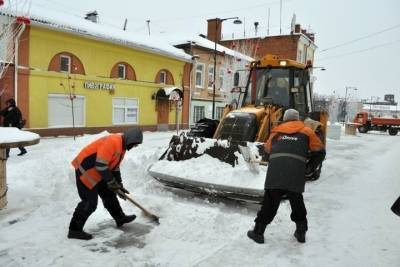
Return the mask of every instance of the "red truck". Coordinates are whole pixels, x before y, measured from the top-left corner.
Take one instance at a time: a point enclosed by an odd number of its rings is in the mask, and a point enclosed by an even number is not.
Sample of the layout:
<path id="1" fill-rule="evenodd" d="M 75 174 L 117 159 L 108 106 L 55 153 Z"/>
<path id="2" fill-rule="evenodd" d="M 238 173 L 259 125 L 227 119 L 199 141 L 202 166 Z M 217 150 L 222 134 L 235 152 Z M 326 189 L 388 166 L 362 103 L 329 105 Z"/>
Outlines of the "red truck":
<path id="1" fill-rule="evenodd" d="M 397 134 L 400 128 L 400 119 L 396 118 L 391 118 L 375 117 L 370 114 L 366 112 L 359 112 L 356 116 L 353 121 L 355 123 L 360 124 L 358 127 L 358 131 L 361 133 L 366 133 L 371 130 L 379 131 L 383 131 L 384 132 L 388 131 L 389 135 L 393 136 Z"/>

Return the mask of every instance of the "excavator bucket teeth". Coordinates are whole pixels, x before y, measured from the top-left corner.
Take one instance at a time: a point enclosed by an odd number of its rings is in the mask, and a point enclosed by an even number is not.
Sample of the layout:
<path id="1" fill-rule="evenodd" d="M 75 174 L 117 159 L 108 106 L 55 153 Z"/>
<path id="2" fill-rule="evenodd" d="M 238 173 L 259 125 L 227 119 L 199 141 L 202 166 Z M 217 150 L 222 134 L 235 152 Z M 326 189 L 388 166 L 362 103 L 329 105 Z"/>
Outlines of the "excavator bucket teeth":
<path id="1" fill-rule="evenodd" d="M 237 164 L 238 158 L 237 152 L 238 150 L 237 144 L 229 142 L 225 140 L 223 141 L 219 140 L 200 137 L 189 137 L 183 132 L 180 136 L 175 135 L 172 137 L 168 148 L 160 158 L 160 160 L 165 159 L 171 161 L 179 161 L 186 160 L 199 157 L 205 154 L 207 154 L 211 156 L 229 164 L 233 167 Z"/>
<path id="2" fill-rule="evenodd" d="M 206 154 L 221 161 L 229 164 L 233 167 L 238 164 L 238 157 L 240 153 L 238 146 L 248 146 L 247 142 L 230 142 L 227 140 L 219 140 L 200 137 L 189 137 L 183 132 L 180 136 L 174 135 L 171 140 L 168 148 L 160 158 L 160 160 L 165 159 L 171 161 L 181 161 L 199 157 Z M 264 154 L 264 150 L 262 144 L 257 144 L 258 154 L 262 157 Z"/>

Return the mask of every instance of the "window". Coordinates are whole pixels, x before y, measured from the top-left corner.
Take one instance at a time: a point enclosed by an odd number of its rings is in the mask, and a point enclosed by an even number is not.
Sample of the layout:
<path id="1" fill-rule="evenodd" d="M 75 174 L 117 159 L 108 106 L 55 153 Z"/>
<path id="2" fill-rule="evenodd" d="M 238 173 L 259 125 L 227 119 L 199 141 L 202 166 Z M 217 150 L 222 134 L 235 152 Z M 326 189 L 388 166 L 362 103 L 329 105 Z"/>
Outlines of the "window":
<path id="1" fill-rule="evenodd" d="M 204 79 L 203 75 L 204 71 L 204 64 L 197 64 L 196 69 L 196 78 L 195 83 L 196 81 L 196 87 L 201 88 L 205 87 L 204 86 Z"/>
<path id="2" fill-rule="evenodd" d="M 161 71 L 160 74 L 159 78 L 160 78 L 159 82 L 162 84 L 166 84 L 167 80 L 167 75 L 166 71 Z"/>
<path id="3" fill-rule="evenodd" d="M 69 95 L 53 94 L 48 94 L 48 127 L 59 127 L 57 128 L 66 127 L 72 127 L 74 122 L 75 126 L 84 127 L 85 125 L 85 97 L 81 96 L 76 96 L 76 98 L 73 98 L 73 107 L 74 121 L 72 115 L 72 103 L 70 99 Z"/>
<path id="4" fill-rule="evenodd" d="M 224 86 L 223 80 L 224 80 L 225 73 L 224 69 L 220 69 L 219 78 L 219 86 L 220 90 L 223 90 L 224 89 L 223 85 Z"/>
<path id="5" fill-rule="evenodd" d="M 139 108 L 138 99 L 130 98 L 114 98 L 112 99 L 113 109 L 113 124 L 137 124 L 138 122 L 138 118 Z"/>
<path id="6" fill-rule="evenodd" d="M 122 79 L 126 79 L 126 66 L 123 64 L 118 64 L 118 78 Z"/>
<path id="7" fill-rule="evenodd" d="M 61 55 L 60 58 L 60 71 L 62 72 L 66 72 L 70 73 L 71 71 L 71 57 L 66 55 Z"/>
<path id="8" fill-rule="evenodd" d="M 234 77 L 234 85 L 235 87 L 239 86 L 239 82 L 240 78 L 239 72 L 235 72 Z"/>
<path id="9" fill-rule="evenodd" d="M 216 119 L 220 120 L 222 116 L 224 111 L 224 107 L 216 107 Z"/>
<path id="10" fill-rule="evenodd" d="M 204 106 L 194 106 L 193 119 L 194 122 L 196 122 L 205 117 L 205 110 Z"/>
<path id="11" fill-rule="evenodd" d="M 214 66 L 208 66 L 208 88 L 213 88 L 214 78 Z"/>

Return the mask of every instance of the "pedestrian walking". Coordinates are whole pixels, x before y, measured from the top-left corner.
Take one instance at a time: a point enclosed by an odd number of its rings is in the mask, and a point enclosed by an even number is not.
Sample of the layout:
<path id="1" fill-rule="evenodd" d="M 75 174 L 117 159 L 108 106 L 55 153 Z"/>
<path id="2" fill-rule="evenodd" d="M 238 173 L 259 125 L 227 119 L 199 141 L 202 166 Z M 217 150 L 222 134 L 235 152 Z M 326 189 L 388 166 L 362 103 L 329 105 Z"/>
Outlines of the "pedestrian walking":
<path id="1" fill-rule="evenodd" d="M 297 110 L 293 109 L 289 109 L 285 111 L 283 118 L 283 123 L 273 129 L 269 138 L 264 146 L 269 155 L 269 161 L 268 170 L 266 175 L 264 199 L 261 207 L 255 219 L 255 225 L 253 230 L 248 231 L 247 236 L 258 243 L 264 243 L 264 233 L 266 226 L 272 222 L 276 214 L 283 196 L 286 195 L 289 200 L 291 208 L 291 220 L 296 223 L 296 229 L 294 235 L 298 242 L 304 243 L 306 231 L 308 230 L 307 213 L 302 194 L 304 192 L 305 182 L 306 165 L 316 168 L 323 160 L 325 156 L 325 151 L 323 143 L 311 129 L 305 126 L 304 122 L 299 120 L 299 114 Z"/>
<path id="2" fill-rule="evenodd" d="M 75 169 L 76 181 L 78 193 L 81 200 L 78 204 L 73 214 L 69 227 L 68 238 L 88 240 L 94 237 L 90 234 L 82 230 L 89 216 L 97 209 L 98 195 L 101 198 L 104 206 L 116 223 L 117 227 L 119 227 L 134 220 L 137 215 L 126 215 L 123 211 L 116 195 L 125 200 L 125 195 L 118 194 L 119 190 L 127 194 L 129 193 L 123 185 L 119 166 L 124 157 L 126 151 L 141 144 L 143 139 L 142 130 L 133 128 L 126 131 L 122 134 L 111 134 L 101 138 L 91 143 L 81 150 L 77 157 L 71 162 Z"/>
<path id="3" fill-rule="evenodd" d="M 22 114 L 20 110 L 16 105 L 15 99 L 11 98 L 6 101 L 6 108 L 0 111 L 0 115 L 4 117 L 3 120 L 3 126 L 6 127 L 15 127 L 19 129 L 22 129 L 24 125 L 24 121 L 22 118 Z M 27 150 L 22 146 L 19 147 L 20 152 L 17 156 L 21 156 L 27 153 Z M 10 148 L 6 148 L 6 158 L 9 158 Z"/>

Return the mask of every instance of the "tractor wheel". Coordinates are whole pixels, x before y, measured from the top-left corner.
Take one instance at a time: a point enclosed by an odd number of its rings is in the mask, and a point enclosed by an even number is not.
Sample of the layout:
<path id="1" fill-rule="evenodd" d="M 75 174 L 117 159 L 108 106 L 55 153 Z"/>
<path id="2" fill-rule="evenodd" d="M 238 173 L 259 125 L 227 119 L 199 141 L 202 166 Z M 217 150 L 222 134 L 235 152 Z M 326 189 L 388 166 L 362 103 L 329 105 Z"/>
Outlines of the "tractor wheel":
<path id="1" fill-rule="evenodd" d="M 396 128 L 389 128 L 388 133 L 389 131 L 389 135 L 393 136 L 397 135 L 398 131 L 398 129 Z"/>
<path id="2" fill-rule="evenodd" d="M 368 132 L 368 128 L 364 126 L 359 126 L 358 129 L 359 133 L 367 133 Z"/>

